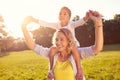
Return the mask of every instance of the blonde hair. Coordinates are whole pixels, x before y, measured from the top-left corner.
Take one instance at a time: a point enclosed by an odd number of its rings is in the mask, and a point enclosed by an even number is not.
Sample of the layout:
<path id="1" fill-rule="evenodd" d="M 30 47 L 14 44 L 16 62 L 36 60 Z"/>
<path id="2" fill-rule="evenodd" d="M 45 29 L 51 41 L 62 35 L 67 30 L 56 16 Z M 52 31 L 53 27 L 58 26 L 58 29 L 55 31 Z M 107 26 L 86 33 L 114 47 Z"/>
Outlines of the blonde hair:
<path id="1" fill-rule="evenodd" d="M 71 32 L 71 31 L 65 28 L 62 28 L 58 30 L 54 33 L 52 40 L 52 44 L 55 46 L 56 46 L 55 42 L 56 44 L 56 38 L 58 33 L 60 32 L 64 34 L 68 41 L 68 45 L 67 50 L 68 54 L 70 54 L 72 49 L 72 46 L 75 45 L 75 41 Z"/>
<path id="2" fill-rule="evenodd" d="M 67 7 L 63 6 L 65 7 L 62 7 L 60 11 L 64 9 L 65 9 L 68 13 L 71 18 L 71 10 Z"/>

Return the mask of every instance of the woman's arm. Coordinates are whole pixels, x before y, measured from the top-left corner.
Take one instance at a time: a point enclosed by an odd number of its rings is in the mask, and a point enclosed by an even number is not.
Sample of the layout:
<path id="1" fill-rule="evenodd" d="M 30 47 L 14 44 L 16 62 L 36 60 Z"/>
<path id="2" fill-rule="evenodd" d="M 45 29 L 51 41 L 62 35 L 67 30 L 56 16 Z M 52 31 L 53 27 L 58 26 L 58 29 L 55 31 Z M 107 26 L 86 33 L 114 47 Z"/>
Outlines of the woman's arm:
<path id="1" fill-rule="evenodd" d="M 32 22 L 31 17 L 29 16 L 25 18 L 22 24 L 22 28 L 23 34 L 25 38 L 27 46 L 31 49 L 33 50 L 35 46 L 36 45 L 34 41 L 30 35 L 27 29 L 27 25 L 31 22 Z"/>
<path id="2" fill-rule="evenodd" d="M 93 16 L 92 15 L 90 15 L 91 19 L 94 21 L 95 29 L 95 42 L 93 46 L 92 47 L 94 54 L 96 55 L 102 50 L 103 46 L 103 25 L 101 15 L 97 12 L 93 12 L 93 14 L 92 12 Z M 98 15 L 96 16 L 95 17 L 94 15 Z"/>
<path id="3" fill-rule="evenodd" d="M 23 22 L 21 27 L 26 41 L 27 46 L 34 51 L 39 55 L 43 56 L 44 57 L 49 58 L 49 56 L 50 48 L 44 47 L 41 45 L 36 44 L 32 37 L 30 35 L 27 29 L 27 25 L 32 22 L 37 22 L 35 18 L 34 20 L 31 16 L 29 16 L 25 18 Z"/>

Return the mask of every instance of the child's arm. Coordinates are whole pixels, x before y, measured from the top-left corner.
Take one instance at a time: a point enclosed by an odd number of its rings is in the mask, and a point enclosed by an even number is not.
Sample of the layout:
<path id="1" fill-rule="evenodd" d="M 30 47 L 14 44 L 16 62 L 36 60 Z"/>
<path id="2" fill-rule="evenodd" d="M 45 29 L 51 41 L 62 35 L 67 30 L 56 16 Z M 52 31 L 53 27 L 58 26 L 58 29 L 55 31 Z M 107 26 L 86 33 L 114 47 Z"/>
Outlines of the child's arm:
<path id="1" fill-rule="evenodd" d="M 89 13 L 87 11 L 86 14 L 83 18 L 76 21 L 72 21 L 71 23 L 71 27 L 75 28 L 83 25 L 88 21 L 90 17 L 89 18 Z"/>
<path id="2" fill-rule="evenodd" d="M 57 23 L 52 23 L 40 20 L 38 20 L 38 24 L 43 27 L 46 27 L 54 29 L 58 29 L 58 23 L 56 22 Z"/>
<path id="3" fill-rule="evenodd" d="M 86 12 L 86 14 L 83 18 L 83 19 L 86 23 L 89 19 L 91 17 L 89 16 L 89 12 Z"/>
<path id="4" fill-rule="evenodd" d="M 77 69 L 76 80 L 82 80 L 83 78 L 83 73 L 81 65 L 80 57 L 77 46 L 73 45 L 72 50 L 72 54 L 75 60 Z"/>
<path id="5" fill-rule="evenodd" d="M 48 78 L 52 79 L 53 77 L 54 79 L 53 72 L 53 68 L 54 56 L 57 52 L 57 48 L 52 46 L 50 49 L 49 59 L 50 63 L 50 68 L 48 74 Z"/>
<path id="6" fill-rule="evenodd" d="M 38 24 L 43 27 L 48 27 L 53 29 L 57 29 L 58 23 L 57 25 L 57 21 L 56 23 L 52 23 L 41 20 L 39 20 L 32 16 L 28 16 L 32 22 L 34 22 Z"/>

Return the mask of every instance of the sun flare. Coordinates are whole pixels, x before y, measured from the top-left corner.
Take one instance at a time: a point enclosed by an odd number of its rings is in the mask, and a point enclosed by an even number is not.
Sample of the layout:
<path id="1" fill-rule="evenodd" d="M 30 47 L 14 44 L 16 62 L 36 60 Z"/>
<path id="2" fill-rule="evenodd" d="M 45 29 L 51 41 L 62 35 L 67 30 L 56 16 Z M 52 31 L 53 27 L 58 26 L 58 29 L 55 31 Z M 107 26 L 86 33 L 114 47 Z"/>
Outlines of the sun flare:
<path id="1" fill-rule="evenodd" d="M 99 11 L 100 12 L 103 14 L 104 18 L 105 18 L 109 19 L 114 17 L 112 16 L 118 13 L 119 15 L 120 9 L 120 4 L 119 6 L 120 1 L 112 0 L 108 2 L 107 0 L 106 1 L 102 0 L 97 1 L 95 0 L 90 0 L 92 1 L 88 4 L 87 2 L 89 1 L 85 0 L 66 0 L 64 1 L 60 0 L 52 2 L 50 1 L 52 0 L 29 0 L 31 1 L 25 0 L 2 0 L 0 4 L 0 14 L 1 14 L 5 17 L 3 17 L 7 26 L 10 30 L 15 38 L 22 37 L 23 37 L 23 34 L 21 30 L 21 24 L 22 22 L 25 17 L 30 15 L 35 17 L 41 20 L 43 20 L 49 22 L 54 22 L 58 21 L 58 16 L 59 10 L 62 6 L 66 6 L 70 8 L 72 12 L 72 16 L 79 15 L 80 17 L 81 18 L 85 16 L 86 11 L 90 10 L 90 9 Z M 32 25 L 29 29 L 29 30 L 33 30 L 36 29 L 35 24 L 34 26 Z M 104 3 L 109 3 L 107 4 L 103 6 Z M 97 6 L 96 3 L 99 3 Z M 15 3 L 10 3 L 13 2 Z"/>

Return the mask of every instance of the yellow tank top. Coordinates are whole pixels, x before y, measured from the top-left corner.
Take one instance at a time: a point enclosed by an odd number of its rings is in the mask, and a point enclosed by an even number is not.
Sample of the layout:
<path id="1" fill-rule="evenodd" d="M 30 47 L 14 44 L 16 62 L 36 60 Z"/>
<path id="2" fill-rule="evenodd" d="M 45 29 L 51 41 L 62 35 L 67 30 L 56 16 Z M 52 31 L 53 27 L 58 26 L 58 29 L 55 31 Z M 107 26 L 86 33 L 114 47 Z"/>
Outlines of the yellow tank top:
<path id="1" fill-rule="evenodd" d="M 75 78 L 72 66 L 71 62 L 68 60 L 67 60 L 63 62 L 61 62 L 57 59 L 56 63 L 54 67 L 54 74 L 55 80 L 75 80 Z"/>

